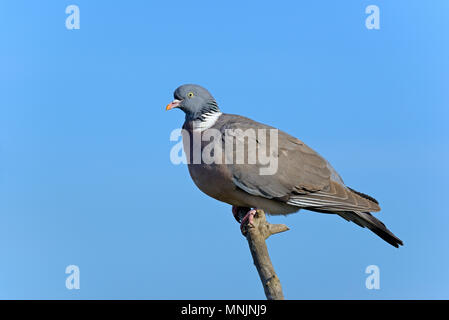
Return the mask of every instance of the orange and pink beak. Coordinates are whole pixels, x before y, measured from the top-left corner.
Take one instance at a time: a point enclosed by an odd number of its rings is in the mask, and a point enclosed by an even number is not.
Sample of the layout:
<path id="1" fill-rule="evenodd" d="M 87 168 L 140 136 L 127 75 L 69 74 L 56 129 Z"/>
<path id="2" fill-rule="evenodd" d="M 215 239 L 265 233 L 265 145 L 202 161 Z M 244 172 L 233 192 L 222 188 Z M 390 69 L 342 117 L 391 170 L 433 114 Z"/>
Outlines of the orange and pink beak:
<path id="1" fill-rule="evenodd" d="M 183 100 L 178 100 L 176 99 L 174 100 L 166 106 L 166 111 L 175 108 L 179 107 L 182 101 Z"/>

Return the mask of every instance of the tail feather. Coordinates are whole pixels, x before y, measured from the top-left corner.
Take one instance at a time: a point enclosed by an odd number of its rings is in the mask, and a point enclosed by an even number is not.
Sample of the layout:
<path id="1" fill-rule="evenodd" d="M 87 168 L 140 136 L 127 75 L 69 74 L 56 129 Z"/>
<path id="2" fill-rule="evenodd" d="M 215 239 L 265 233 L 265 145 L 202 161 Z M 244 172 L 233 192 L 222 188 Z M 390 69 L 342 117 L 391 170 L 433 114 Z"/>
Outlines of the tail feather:
<path id="1" fill-rule="evenodd" d="M 366 227 L 381 238 L 393 246 L 397 248 L 404 243 L 398 238 L 389 230 L 386 227 L 381 221 L 377 219 L 368 212 L 350 211 L 345 211 L 343 212 L 335 212 L 347 221 L 351 221 L 362 227 Z"/>
<path id="2" fill-rule="evenodd" d="M 350 190 L 360 196 L 377 204 L 379 204 L 379 202 L 374 198 L 368 195 L 361 192 L 355 190 L 349 187 L 346 187 Z"/>

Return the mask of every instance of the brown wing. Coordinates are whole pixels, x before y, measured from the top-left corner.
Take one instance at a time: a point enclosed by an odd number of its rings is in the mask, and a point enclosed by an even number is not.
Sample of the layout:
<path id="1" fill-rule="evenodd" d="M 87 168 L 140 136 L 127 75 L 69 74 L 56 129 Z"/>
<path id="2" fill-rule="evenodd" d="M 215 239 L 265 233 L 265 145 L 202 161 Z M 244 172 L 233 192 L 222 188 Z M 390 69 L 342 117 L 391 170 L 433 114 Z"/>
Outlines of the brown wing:
<path id="1" fill-rule="evenodd" d="M 379 211 L 380 209 L 377 203 L 354 192 L 349 188 L 345 186 L 340 176 L 325 159 L 298 139 L 293 137 L 282 131 L 240 116 L 230 115 L 224 115 L 223 124 L 220 129 L 224 137 L 232 131 L 234 140 L 245 145 L 245 153 L 248 157 L 254 156 L 257 160 L 255 164 L 248 164 L 249 158 L 244 158 L 244 164 L 236 164 L 237 152 L 235 145 L 231 152 L 225 152 L 228 158 L 232 157 L 232 164 L 228 165 L 233 181 L 236 186 L 250 194 L 280 201 L 299 207 L 325 211 L 346 211 L 350 210 L 369 211 Z M 261 163 L 259 155 L 261 150 L 270 150 L 270 155 L 277 159 L 277 169 L 272 174 L 263 175 L 261 169 L 269 167 Z M 277 130 L 277 146 L 271 143 L 269 136 L 270 129 Z M 266 129 L 266 139 L 261 139 L 260 129 Z M 247 150 L 248 145 L 257 145 L 256 149 Z"/>

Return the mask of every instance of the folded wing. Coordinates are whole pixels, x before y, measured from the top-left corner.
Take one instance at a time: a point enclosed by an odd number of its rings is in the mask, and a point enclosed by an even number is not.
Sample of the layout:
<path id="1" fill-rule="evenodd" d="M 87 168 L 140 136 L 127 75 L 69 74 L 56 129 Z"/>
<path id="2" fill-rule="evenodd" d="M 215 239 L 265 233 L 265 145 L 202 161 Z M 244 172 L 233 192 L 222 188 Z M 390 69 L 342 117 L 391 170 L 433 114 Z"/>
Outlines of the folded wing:
<path id="1" fill-rule="evenodd" d="M 225 156 L 232 157 L 234 161 L 228 165 L 234 184 L 239 188 L 253 195 L 281 201 L 291 205 L 318 211 L 329 211 L 333 212 L 344 211 L 379 211 L 380 207 L 373 198 L 357 192 L 345 186 L 342 179 L 327 161 L 300 140 L 282 131 L 240 116 L 234 116 L 232 120 L 225 123 L 220 129 L 224 137 L 231 132 L 236 142 L 245 145 L 245 152 L 249 156 L 255 156 L 258 161 L 254 164 L 249 164 L 246 157 L 243 164 L 235 164 L 238 148 L 234 147 L 231 153 Z M 259 162 L 259 155 L 250 154 L 270 150 L 270 140 L 269 135 L 271 130 L 277 130 L 277 148 L 271 148 L 270 156 L 277 158 L 277 168 L 272 175 L 262 175 L 260 170 L 268 165 Z M 259 129 L 265 129 L 266 138 L 262 140 L 260 135 L 263 131 Z M 252 148 L 247 147 L 256 145 L 256 149 Z"/>

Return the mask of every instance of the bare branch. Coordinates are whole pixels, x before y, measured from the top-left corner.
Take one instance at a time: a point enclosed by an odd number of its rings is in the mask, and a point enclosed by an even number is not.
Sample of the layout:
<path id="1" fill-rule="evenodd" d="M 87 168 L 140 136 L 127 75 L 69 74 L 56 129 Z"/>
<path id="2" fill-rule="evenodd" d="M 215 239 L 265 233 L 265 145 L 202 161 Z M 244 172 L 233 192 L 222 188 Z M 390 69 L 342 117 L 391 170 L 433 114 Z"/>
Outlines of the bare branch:
<path id="1" fill-rule="evenodd" d="M 254 220 L 252 225 L 248 225 L 244 227 L 243 232 L 248 242 L 253 259 L 263 285 L 266 296 L 268 300 L 283 300 L 284 298 L 280 281 L 276 274 L 270 258 L 265 240 L 271 235 L 289 230 L 287 226 L 283 224 L 271 224 L 267 222 L 265 214 L 263 210 L 257 210 Z M 247 213 L 243 207 L 238 216 L 243 216 Z"/>

